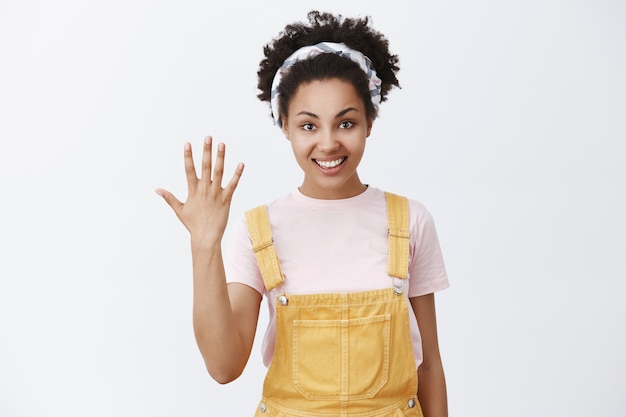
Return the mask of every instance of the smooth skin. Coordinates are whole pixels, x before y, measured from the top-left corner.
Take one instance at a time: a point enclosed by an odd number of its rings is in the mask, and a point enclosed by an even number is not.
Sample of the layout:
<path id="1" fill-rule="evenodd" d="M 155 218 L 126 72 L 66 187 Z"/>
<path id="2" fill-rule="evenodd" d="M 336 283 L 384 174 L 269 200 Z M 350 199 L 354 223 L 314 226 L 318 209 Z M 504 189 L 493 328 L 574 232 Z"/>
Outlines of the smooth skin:
<path id="1" fill-rule="evenodd" d="M 261 295 L 246 285 L 234 283 L 227 286 L 221 249 L 221 242 L 227 222 L 231 199 L 243 171 L 243 164 L 239 164 L 231 180 L 222 188 L 225 147 L 219 143 L 213 175 L 211 179 L 212 146 L 210 137 L 204 143 L 201 177 L 197 179 L 190 144 L 185 144 L 185 168 L 188 185 L 188 197 L 184 205 L 168 191 L 157 189 L 191 234 L 194 289 L 194 330 L 197 342 L 209 373 L 217 382 L 226 383 L 236 379 L 242 372 L 249 358 L 257 326 Z M 314 81 L 300 85 L 289 103 L 288 114 L 282 121 L 284 135 L 290 142 L 296 159 L 305 176 L 299 190 L 309 197 L 321 199 L 337 199 L 353 197 L 363 192 L 368 187 L 361 182 L 357 172 L 372 126 L 372 120 L 367 117 L 364 105 L 351 83 L 336 79 Z M 434 294 L 409 299 L 418 321 L 423 343 L 423 362 L 418 371 L 419 389 L 418 395 L 425 417 L 448 417 L 445 378 L 438 343 Z"/>
<path id="2" fill-rule="evenodd" d="M 171 193 L 160 188 L 155 191 L 164 198 L 190 233 L 193 269 L 193 324 L 196 340 L 207 369 L 212 378 L 221 383 L 228 383 L 240 376 L 249 358 L 256 330 L 260 305 L 262 297 L 257 291 L 243 284 L 233 284 L 227 285 L 221 248 L 221 243 L 227 223 L 232 197 L 243 171 L 244 165 L 240 163 L 228 184 L 222 189 L 225 149 L 224 143 L 218 144 L 214 169 L 212 167 L 212 139 L 208 136 L 204 142 L 202 159 L 201 178 L 197 177 L 192 155 L 191 145 L 186 143 L 184 149 L 185 170 L 188 184 L 188 197 L 184 204 Z"/>
<path id="3" fill-rule="evenodd" d="M 418 370 L 418 398 L 425 417 L 448 417 L 446 381 L 439 348 L 436 320 L 435 298 L 433 293 L 409 299 L 418 322 L 422 341 L 423 361 Z"/>
<path id="4" fill-rule="evenodd" d="M 301 84 L 291 99 L 288 108 L 289 117 L 283 118 L 282 123 L 284 136 L 290 141 L 295 158 L 304 173 L 304 180 L 299 189 L 304 194 L 310 197 L 320 199 L 342 199 L 352 197 L 362 193 L 367 188 L 359 179 L 357 169 L 364 152 L 367 138 L 371 131 L 372 121 L 367 118 L 364 105 L 351 83 L 335 79 L 331 79 Z M 321 167 L 320 164 L 337 162 L 342 161 L 338 166 L 331 168 Z"/>

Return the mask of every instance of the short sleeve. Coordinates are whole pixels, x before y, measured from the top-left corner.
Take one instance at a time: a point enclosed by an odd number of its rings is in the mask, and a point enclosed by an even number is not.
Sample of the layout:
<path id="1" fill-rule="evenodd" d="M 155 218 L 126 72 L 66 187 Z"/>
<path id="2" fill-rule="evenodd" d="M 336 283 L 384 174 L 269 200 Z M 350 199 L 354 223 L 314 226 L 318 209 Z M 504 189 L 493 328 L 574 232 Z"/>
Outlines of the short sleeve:
<path id="1" fill-rule="evenodd" d="M 250 237 L 248 233 L 246 221 L 243 216 L 233 227 L 229 235 L 226 254 L 225 270 L 228 283 L 241 283 L 251 287 L 261 294 L 265 293 L 265 287 L 252 246 Z"/>
<path id="2" fill-rule="evenodd" d="M 411 213 L 412 217 L 410 258 L 409 271 L 409 297 L 414 297 L 429 294 L 447 288 L 449 284 L 442 253 L 433 217 L 424 206 L 417 202 L 411 200 Z"/>

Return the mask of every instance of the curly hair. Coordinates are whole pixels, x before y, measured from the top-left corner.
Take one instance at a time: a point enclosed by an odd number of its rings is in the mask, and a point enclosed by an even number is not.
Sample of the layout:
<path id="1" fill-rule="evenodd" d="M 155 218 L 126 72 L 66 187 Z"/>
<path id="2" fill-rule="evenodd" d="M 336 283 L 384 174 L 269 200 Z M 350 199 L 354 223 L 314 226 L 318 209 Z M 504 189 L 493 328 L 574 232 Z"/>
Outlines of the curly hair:
<path id="1" fill-rule="evenodd" d="M 400 86 L 396 74 L 399 70 L 397 55 L 392 55 L 389 51 L 389 44 L 384 35 L 370 27 L 370 17 L 358 18 L 344 18 L 340 15 L 334 15 L 313 10 L 308 13 L 308 23 L 295 23 L 287 25 L 277 38 L 264 46 L 264 58 L 260 63 L 258 71 L 258 87 L 260 91 L 258 98 L 262 101 L 270 101 L 272 84 L 275 75 L 285 60 L 294 52 L 302 47 L 323 42 L 343 42 L 349 47 L 359 51 L 370 59 L 373 67 L 381 81 L 381 102 L 386 101 L 386 95 L 393 86 Z M 321 54 L 315 57 L 294 64 L 283 77 L 279 89 L 279 111 L 281 115 L 287 115 L 288 103 L 300 84 L 321 79 L 338 78 L 352 83 L 359 95 L 363 98 L 368 116 L 375 117 L 375 109 L 370 99 L 367 77 L 357 64 L 346 58 L 333 54 Z"/>

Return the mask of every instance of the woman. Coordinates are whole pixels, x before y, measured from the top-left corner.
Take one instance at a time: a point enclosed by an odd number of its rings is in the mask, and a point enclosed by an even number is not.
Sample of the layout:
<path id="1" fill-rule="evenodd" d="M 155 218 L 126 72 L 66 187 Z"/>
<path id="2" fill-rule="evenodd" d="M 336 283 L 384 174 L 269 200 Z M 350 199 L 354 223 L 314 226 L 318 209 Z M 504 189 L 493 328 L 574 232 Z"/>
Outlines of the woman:
<path id="1" fill-rule="evenodd" d="M 279 37 L 265 47 L 265 58 L 259 67 L 259 99 L 270 102 L 274 121 L 291 144 L 295 158 L 304 173 L 301 187 L 289 195 L 251 211 L 234 227 L 226 268 L 220 248 L 229 213 L 230 202 L 244 168 L 240 163 L 228 184 L 222 188 L 225 146 L 218 143 L 214 167 L 212 163 L 212 138 L 205 138 L 200 179 L 196 175 L 190 144 L 185 144 L 184 156 L 189 196 L 184 204 L 167 191 L 158 190 L 191 234 L 194 284 L 194 332 L 210 376 L 224 384 L 240 376 L 250 355 L 263 296 L 267 296 L 271 319 L 262 346 L 265 365 L 269 367 L 256 416 L 447 416 L 446 386 L 437 337 L 434 292 L 449 286 L 432 217 L 420 203 L 363 184 L 357 170 L 378 111 L 391 87 L 397 86 L 398 57 L 389 53 L 386 37 L 370 27 L 368 19 L 351 19 L 310 11 L 309 22 L 287 25 Z"/>

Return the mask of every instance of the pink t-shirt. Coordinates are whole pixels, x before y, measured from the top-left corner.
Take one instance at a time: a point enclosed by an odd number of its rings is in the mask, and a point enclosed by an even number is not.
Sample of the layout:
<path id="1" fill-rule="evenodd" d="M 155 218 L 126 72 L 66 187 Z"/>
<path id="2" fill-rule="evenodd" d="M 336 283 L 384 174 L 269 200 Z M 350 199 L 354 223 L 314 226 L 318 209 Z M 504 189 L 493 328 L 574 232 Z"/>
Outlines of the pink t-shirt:
<path id="1" fill-rule="evenodd" d="M 410 199 L 410 254 L 409 279 L 404 281 L 388 276 L 388 227 L 385 196 L 383 191 L 370 186 L 362 194 L 351 198 L 336 200 L 325 200 L 310 198 L 296 191 L 269 204 L 268 209 L 275 248 L 285 280 L 284 284 L 269 292 L 265 288 L 252 247 L 244 217 L 236 224 L 230 236 L 226 260 L 227 281 L 246 284 L 267 297 L 270 316 L 262 347 L 264 363 L 268 366 L 273 356 L 276 328 L 274 312 L 276 296 L 282 294 L 308 294 L 354 292 L 385 288 L 405 284 L 405 294 L 409 297 L 424 295 L 449 287 L 448 280 L 433 219 L 423 205 Z M 415 316 L 411 314 L 411 333 L 417 367 L 422 363 L 421 339 Z"/>

